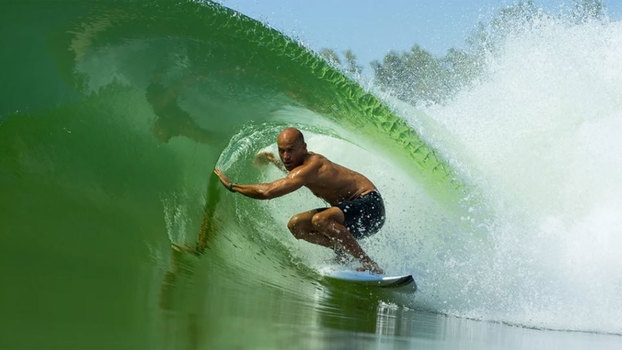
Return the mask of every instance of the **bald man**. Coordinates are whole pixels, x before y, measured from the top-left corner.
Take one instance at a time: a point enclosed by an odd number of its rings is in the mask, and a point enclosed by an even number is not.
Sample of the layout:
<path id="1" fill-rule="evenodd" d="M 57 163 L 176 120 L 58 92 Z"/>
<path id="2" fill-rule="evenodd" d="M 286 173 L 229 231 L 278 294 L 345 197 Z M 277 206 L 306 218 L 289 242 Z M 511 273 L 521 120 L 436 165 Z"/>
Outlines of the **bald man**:
<path id="1" fill-rule="evenodd" d="M 294 128 L 286 128 L 278 136 L 277 143 L 280 159 L 288 172 L 287 176 L 269 183 L 255 184 L 234 184 L 218 167 L 213 171 L 228 190 L 255 199 L 271 199 L 282 196 L 297 190 L 303 186 L 309 188 L 313 194 L 329 203 L 331 207 L 315 209 L 294 215 L 288 222 L 288 228 L 295 238 L 337 250 L 342 250 L 360 261 L 362 265 L 356 270 L 382 274 L 383 270 L 364 252 L 357 240 L 375 234 L 383 226 L 385 219 L 384 203 L 374 184 L 362 174 L 332 162 L 322 155 L 308 151 L 302 132 Z"/>

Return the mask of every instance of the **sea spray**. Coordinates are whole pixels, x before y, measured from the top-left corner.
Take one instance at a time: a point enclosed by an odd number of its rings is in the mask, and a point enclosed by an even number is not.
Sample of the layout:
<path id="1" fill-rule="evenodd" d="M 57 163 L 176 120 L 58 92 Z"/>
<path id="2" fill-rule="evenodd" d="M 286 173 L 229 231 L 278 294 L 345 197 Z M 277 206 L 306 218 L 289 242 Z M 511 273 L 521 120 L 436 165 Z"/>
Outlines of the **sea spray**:
<path id="1" fill-rule="evenodd" d="M 622 242 L 622 189 L 619 181 L 622 177 L 622 77 L 622 26 L 620 22 L 594 21 L 571 25 L 560 19 L 542 18 L 528 29 L 518 30 L 508 36 L 498 50 L 488 56 L 485 76 L 446 105 L 429 107 L 426 112 L 445 128 L 451 139 L 433 138 L 435 146 L 477 184 L 494 213 L 486 227 L 494 245 L 490 251 L 472 252 L 473 256 L 452 267 L 458 269 L 450 274 L 472 274 L 474 263 L 479 272 L 464 279 L 471 285 L 457 296 L 447 295 L 442 291 L 460 292 L 453 279 L 439 280 L 439 296 L 425 301 L 438 311 L 535 327 L 618 333 L 622 331 L 622 298 L 619 293 L 622 282 L 622 257 L 618 252 Z M 486 303 L 475 307 L 466 303 L 476 292 L 486 294 Z"/>

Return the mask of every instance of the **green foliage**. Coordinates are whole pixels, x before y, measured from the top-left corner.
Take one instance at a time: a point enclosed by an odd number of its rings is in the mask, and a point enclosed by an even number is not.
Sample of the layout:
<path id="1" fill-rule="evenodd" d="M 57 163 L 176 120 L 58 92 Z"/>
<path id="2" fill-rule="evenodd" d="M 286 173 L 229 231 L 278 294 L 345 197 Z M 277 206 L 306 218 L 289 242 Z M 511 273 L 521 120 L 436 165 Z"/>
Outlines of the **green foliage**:
<path id="1" fill-rule="evenodd" d="M 341 65 L 341 61 L 338 55 L 334 50 L 325 48 L 319 52 L 319 55 L 325 59 L 326 61 L 332 65 L 337 66 Z"/>
<path id="2" fill-rule="evenodd" d="M 445 57 L 437 58 L 416 45 L 408 52 L 400 54 L 392 52 L 385 57 L 382 63 L 375 61 L 371 63 L 375 76 L 376 82 L 385 90 L 393 94 L 400 99 L 415 104 L 443 103 L 467 83 L 479 76 L 482 66 L 478 56 L 456 49 L 449 49 Z"/>
<path id="3" fill-rule="evenodd" d="M 346 50 L 344 53 L 344 57 L 346 62 L 346 72 L 356 75 L 356 74 L 360 74 L 362 70 L 362 66 L 358 65 L 356 61 L 356 57 L 354 53 L 350 50 Z"/>
<path id="4" fill-rule="evenodd" d="M 499 51 L 508 36 L 533 28 L 539 21 L 549 16 L 535 5 L 533 0 L 526 0 L 502 9 L 487 23 L 480 22 L 465 40 L 465 50 L 450 48 L 444 57 L 435 57 L 417 45 L 413 46 L 410 51 L 400 53 L 392 51 L 385 56 L 381 62 L 375 61 L 370 63 L 376 83 L 380 88 L 402 100 L 414 104 L 440 104 L 450 99 L 460 90 L 482 76 L 483 69 L 486 57 Z M 566 14 L 560 14 L 572 23 L 578 24 L 606 19 L 606 9 L 601 0 L 574 0 L 573 5 Z M 343 61 L 335 51 L 325 48 L 320 53 L 328 62 L 349 74 L 358 74 L 363 70 L 356 62 L 356 56 L 349 50 L 344 52 Z"/>
<path id="5" fill-rule="evenodd" d="M 416 102 L 416 100 L 421 100 L 437 102 L 443 100 L 443 91 L 447 90 L 446 81 L 451 69 L 446 66 L 442 60 L 437 59 L 416 44 L 409 52 L 399 54 L 392 52 L 385 57 L 382 63 L 375 61 L 371 64 L 375 72 L 376 81 L 399 98 L 406 101 Z"/>
<path id="6" fill-rule="evenodd" d="M 344 56 L 344 63 L 340 58 L 338 53 L 331 49 L 323 48 L 319 53 L 319 55 L 332 65 L 342 69 L 345 72 L 352 75 L 357 75 L 361 73 L 363 67 L 359 65 L 356 60 L 356 56 L 351 50 L 347 50 L 343 52 Z"/>

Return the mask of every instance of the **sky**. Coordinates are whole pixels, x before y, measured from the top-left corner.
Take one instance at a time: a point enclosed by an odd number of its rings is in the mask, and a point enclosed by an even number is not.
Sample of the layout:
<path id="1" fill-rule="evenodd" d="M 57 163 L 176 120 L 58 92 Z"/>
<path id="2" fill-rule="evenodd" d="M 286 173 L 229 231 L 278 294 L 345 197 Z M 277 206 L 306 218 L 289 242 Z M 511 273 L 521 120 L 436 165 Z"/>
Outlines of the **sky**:
<path id="1" fill-rule="evenodd" d="M 339 53 L 349 49 L 356 55 L 358 63 L 368 70 L 370 61 L 381 60 L 389 51 L 401 52 L 408 51 L 416 44 L 425 50 L 438 57 L 444 56 L 450 48 L 463 48 L 465 39 L 479 22 L 485 22 L 500 9 L 511 5 L 515 1 L 497 0 L 301 0 L 220 0 L 218 3 L 261 21 L 289 36 L 299 40 L 311 49 L 318 51 L 324 48 L 330 48 Z M 563 6 L 571 7 L 574 0 L 534 0 L 536 5 L 543 8 L 550 14 L 558 14 Z M 611 20 L 620 21 L 622 17 L 622 0 L 603 0 Z"/>

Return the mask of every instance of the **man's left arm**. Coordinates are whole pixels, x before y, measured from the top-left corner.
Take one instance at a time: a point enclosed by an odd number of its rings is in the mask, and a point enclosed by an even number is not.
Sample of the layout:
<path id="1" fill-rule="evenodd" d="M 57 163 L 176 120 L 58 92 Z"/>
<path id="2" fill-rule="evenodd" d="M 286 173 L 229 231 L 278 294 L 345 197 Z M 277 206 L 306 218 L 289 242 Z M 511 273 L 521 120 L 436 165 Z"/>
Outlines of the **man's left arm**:
<path id="1" fill-rule="evenodd" d="M 268 151 L 263 151 L 256 154 L 253 164 L 256 166 L 263 166 L 269 164 L 267 163 L 271 163 L 274 165 L 279 169 L 284 172 L 287 172 L 283 164 L 279 161 L 277 159 L 272 152 Z"/>

